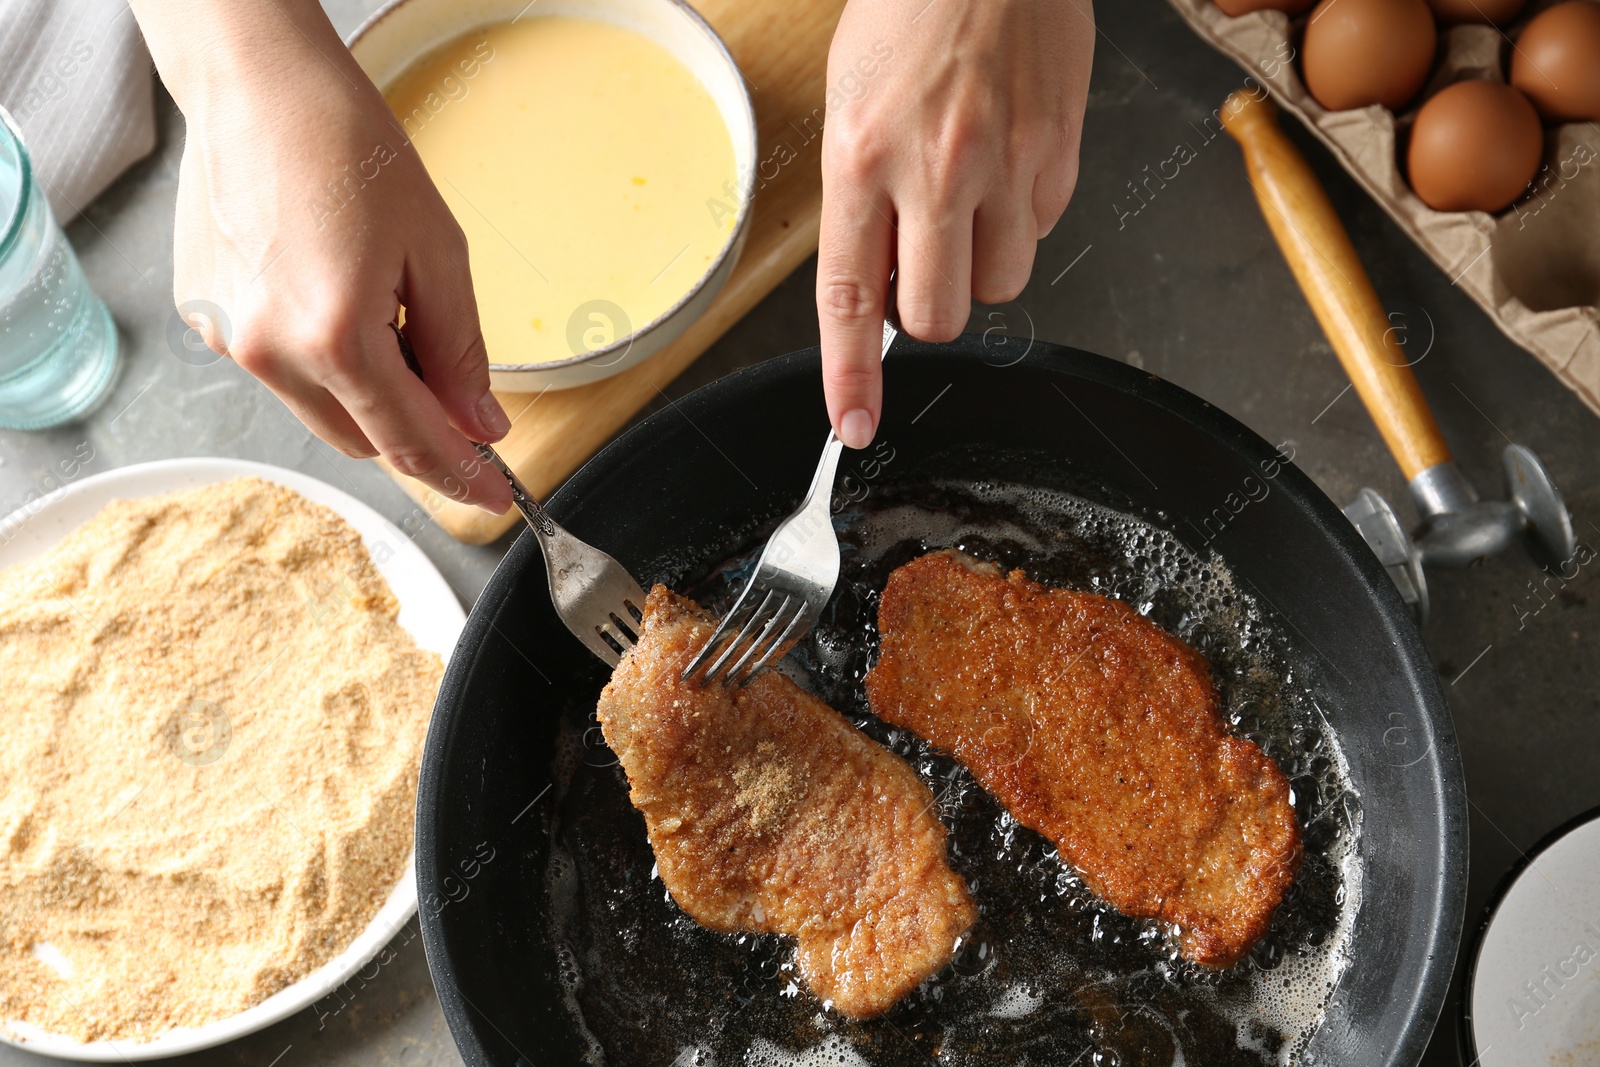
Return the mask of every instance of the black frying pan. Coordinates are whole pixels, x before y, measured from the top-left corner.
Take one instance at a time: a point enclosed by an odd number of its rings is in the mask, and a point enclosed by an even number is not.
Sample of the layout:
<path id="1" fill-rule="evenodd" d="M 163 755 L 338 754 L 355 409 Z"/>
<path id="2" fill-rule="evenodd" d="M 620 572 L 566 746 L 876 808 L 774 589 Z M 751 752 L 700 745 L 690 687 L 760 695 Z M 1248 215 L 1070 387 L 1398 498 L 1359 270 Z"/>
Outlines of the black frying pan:
<path id="1" fill-rule="evenodd" d="M 1318 1064 L 1416 1064 L 1445 998 L 1461 929 L 1467 860 L 1465 793 L 1456 740 L 1433 667 L 1391 582 L 1339 510 L 1296 468 L 1284 467 L 1264 499 L 1253 499 L 1218 530 L 1203 523 L 1276 457 L 1268 443 L 1204 401 L 1143 371 L 1044 342 L 992 350 L 970 335 L 946 346 L 902 345 L 886 362 L 888 404 L 880 434 L 896 453 L 875 484 L 887 490 L 944 478 L 997 479 L 1075 492 L 1152 521 L 1198 550 L 1205 537 L 1312 664 L 1317 700 L 1347 755 L 1361 800 L 1364 899 L 1354 922 L 1350 966 L 1312 1048 Z M 569 947 L 553 936 L 547 879 L 553 806 L 552 765 L 559 730 L 584 731 L 606 672 L 568 634 L 552 611 L 537 543 L 525 535 L 511 548 L 475 606 L 443 682 L 427 741 L 418 797 L 416 861 L 424 943 L 446 1018 L 468 1067 L 539 1067 L 583 1063 L 588 1042 L 566 1004 L 562 972 Z M 577 535 L 613 553 L 646 585 L 658 578 L 680 583 L 753 543 L 795 505 L 809 478 L 826 429 L 815 350 L 771 360 L 702 388 L 623 435 L 578 472 L 549 502 L 550 511 Z M 661 988 L 641 991 L 642 1000 L 689 1015 L 715 1007 L 679 991 L 651 957 Z M 752 996 L 731 975 L 727 995 L 735 1011 Z M 580 899 L 568 906 L 601 910 L 606 902 Z M 637 917 L 618 913 L 614 922 L 625 931 Z"/>

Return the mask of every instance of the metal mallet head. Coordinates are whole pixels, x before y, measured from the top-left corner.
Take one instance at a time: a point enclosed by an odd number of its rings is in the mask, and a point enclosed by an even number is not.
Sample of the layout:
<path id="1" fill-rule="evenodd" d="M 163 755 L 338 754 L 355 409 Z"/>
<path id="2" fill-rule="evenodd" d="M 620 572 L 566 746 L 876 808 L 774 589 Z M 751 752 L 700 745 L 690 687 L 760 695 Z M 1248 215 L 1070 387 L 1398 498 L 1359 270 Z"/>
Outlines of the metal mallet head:
<path id="1" fill-rule="evenodd" d="M 1427 618 L 1429 602 L 1423 566 L 1462 568 L 1479 559 L 1499 553 L 1525 534 L 1548 562 L 1563 564 L 1574 556 L 1576 549 L 1571 519 L 1563 498 L 1532 450 L 1513 443 L 1503 453 L 1506 500 L 1482 500 L 1453 460 L 1423 470 L 1408 485 L 1422 523 L 1409 537 L 1388 502 L 1378 492 L 1365 487 L 1344 512 L 1373 550 L 1420 621 Z"/>

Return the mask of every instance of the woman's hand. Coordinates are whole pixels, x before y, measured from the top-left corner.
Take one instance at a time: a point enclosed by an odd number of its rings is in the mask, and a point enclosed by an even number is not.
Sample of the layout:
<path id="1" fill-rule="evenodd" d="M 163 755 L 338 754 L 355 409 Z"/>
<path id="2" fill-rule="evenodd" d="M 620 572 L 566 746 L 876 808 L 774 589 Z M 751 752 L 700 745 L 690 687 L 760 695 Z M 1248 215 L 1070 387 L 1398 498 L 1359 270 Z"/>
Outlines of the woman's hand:
<path id="1" fill-rule="evenodd" d="M 176 209 L 174 297 L 207 342 L 266 384 L 316 434 L 351 457 L 382 455 L 396 468 L 455 500 L 503 512 L 511 502 L 504 477 L 480 461 L 468 439 L 498 441 L 510 426 L 489 388 L 487 359 L 472 291 L 465 238 L 380 94 L 353 61 L 315 0 L 135 0 L 134 7 L 159 69 L 188 121 Z M 407 370 L 390 325 L 403 304 L 406 332 L 427 384 Z"/>
<path id="2" fill-rule="evenodd" d="M 906 332 L 925 341 L 946 341 L 958 336 L 969 316 L 971 299 L 997 304 L 1016 298 L 1030 276 L 1036 244 L 1060 218 L 1074 188 L 1094 39 L 1091 0 L 849 0 L 831 45 L 828 87 L 865 83 L 862 93 L 838 92 L 839 106 L 828 107 L 823 142 L 823 203 L 817 285 L 825 389 L 831 422 L 846 446 L 862 448 L 872 441 L 881 413 L 881 325 L 890 270 L 895 269 L 898 316 Z"/>

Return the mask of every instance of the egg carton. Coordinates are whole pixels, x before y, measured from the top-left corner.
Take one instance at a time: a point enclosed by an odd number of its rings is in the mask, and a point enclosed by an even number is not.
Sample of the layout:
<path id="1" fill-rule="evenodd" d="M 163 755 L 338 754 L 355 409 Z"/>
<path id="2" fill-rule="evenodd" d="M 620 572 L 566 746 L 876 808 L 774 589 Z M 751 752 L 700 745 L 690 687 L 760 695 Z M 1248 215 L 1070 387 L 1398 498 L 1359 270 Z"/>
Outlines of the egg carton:
<path id="1" fill-rule="evenodd" d="M 1460 25 L 1443 30 L 1433 71 L 1423 91 L 1399 115 L 1379 106 L 1335 112 L 1322 108 L 1307 92 L 1298 70 L 1298 52 L 1306 19 L 1268 10 L 1229 18 L 1210 0 L 1168 0 L 1203 40 L 1232 58 L 1271 93 L 1281 109 L 1298 117 L 1451 280 L 1481 306 L 1508 337 L 1531 353 L 1600 415 L 1600 128 L 1591 123 L 1572 123 L 1545 129 L 1545 162 L 1526 194 L 1504 212 L 1438 212 L 1426 206 L 1410 189 L 1400 170 L 1398 152 L 1423 101 L 1448 84 L 1473 77 L 1504 82 L 1506 53 L 1528 18 L 1554 1 L 1534 2 L 1504 32 L 1491 26 Z"/>

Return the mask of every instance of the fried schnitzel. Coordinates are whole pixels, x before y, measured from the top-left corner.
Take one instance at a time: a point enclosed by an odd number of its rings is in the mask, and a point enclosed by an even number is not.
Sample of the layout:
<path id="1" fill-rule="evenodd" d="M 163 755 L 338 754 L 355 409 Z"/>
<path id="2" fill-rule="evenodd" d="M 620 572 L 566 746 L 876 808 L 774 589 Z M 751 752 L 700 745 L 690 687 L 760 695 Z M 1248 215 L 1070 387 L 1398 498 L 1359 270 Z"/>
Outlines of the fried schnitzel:
<path id="1" fill-rule="evenodd" d="M 848 1017 L 878 1015 L 944 965 L 978 916 L 965 884 L 947 865 L 945 828 L 934 813 L 934 796 L 909 766 L 785 676 L 771 671 L 741 689 L 680 681 L 681 671 L 715 626 L 698 606 L 658 585 L 647 598 L 639 643 L 623 657 L 598 703 L 603 734 L 627 773 L 632 803 L 643 813 L 662 879 L 676 902 L 699 923 L 714 930 L 782 933 L 797 938 L 800 970 L 814 992 Z"/>
<path id="2" fill-rule="evenodd" d="M 1240 959 L 1263 934 L 1300 866 L 1300 836 L 1285 775 L 1256 745 L 1226 734 L 1206 661 L 1190 647 L 1113 598 L 1045 586 L 953 552 L 939 552 L 918 558 L 891 573 L 879 605 L 880 656 L 865 682 L 873 713 L 888 723 L 908 729 L 957 757 L 1022 823 L 1046 836 L 1092 889 L 1128 915 L 1176 923 L 1182 954 L 1205 965 L 1228 966 Z"/>

